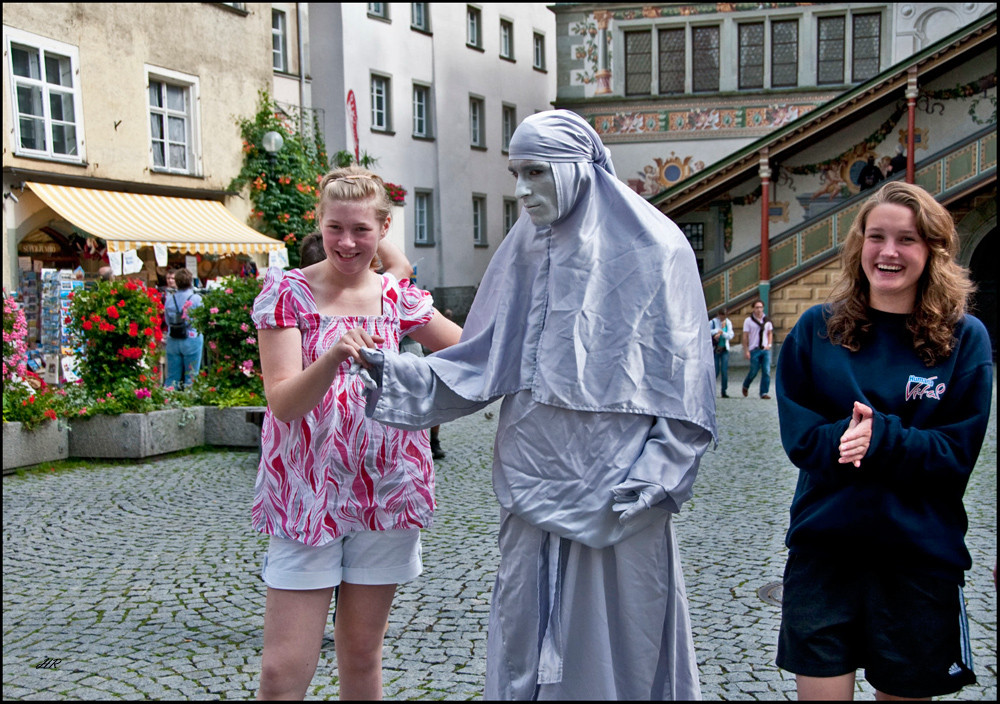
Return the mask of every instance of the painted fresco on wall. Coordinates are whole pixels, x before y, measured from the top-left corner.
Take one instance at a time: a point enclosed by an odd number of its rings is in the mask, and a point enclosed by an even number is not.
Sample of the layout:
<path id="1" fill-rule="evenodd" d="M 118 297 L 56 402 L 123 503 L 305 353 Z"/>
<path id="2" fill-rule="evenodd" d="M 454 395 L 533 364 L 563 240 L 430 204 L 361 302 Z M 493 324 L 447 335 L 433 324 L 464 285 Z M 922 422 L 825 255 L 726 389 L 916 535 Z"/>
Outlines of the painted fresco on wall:
<path id="1" fill-rule="evenodd" d="M 602 69 L 599 65 L 599 40 L 603 39 L 606 45 L 606 56 L 607 66 L 610 66 L 612 51 L 612 35 L 600 29 L 606 29 L 606 25 L 599 27 L 598 20 L 604 20 L 608 13 L 597 12 L 586 16 L 584 20 L 570 26 L 570 37 L 582 37 L 582 43 L 573 46 L 572 55 L 574 59 L 583 63 L 584 69 L 571 72 L 569 85 L 581 85 L 589 87 L 588 95 L 610 93 L 610 68 Z"/>
<path id="2" fill-rule="evenodd" d="M 693 156 L 679 157 L 672 151 L 666 160 L 659 157 L 653 159 L 653 164 L 648 164 L 644 166 L 641 172 L 637 172 L 639 178 L 627 178 L 628 185 L 640 195 L 647 196 L 652 196 L 674 185 L 705 168 L 704 162 L 700 160 L 692 162 Z"/>
<path id="3" fill-rule="evenodd" d="M 622 111 L 586 115 L 600 135 L 610 137 L 641 134 L 671 136 L 679 132 L 688 133 L 710 132 L 714 133 L 753 128 L 768 130 L 779 128 L 799 118 L 817 107 L 814 103 L 796 105 L 785 104 L 731 108 L 711 107 L 684 110 Z"/>

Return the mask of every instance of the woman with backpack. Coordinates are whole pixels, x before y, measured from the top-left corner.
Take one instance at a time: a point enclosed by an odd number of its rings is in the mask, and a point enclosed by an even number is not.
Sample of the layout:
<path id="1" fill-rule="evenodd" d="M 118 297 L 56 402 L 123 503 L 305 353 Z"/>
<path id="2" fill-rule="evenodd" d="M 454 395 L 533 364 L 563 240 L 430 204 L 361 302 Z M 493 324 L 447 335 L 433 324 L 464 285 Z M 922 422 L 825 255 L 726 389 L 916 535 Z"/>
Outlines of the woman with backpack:
<path id="1" fill-rule="evenodd" d="M 202 298 L 192 288 L 193 275 L 187 269 L 181 268 L 172 273 L 178 290 L 165 294 L 164 313 L 168 328 L 166 340 L 167 371 L 164 386 L 179 389 L 192 384 L 200 369 L 204 342 L 203 336 L 191 326 L 188 310 L 202 305 Z"/>

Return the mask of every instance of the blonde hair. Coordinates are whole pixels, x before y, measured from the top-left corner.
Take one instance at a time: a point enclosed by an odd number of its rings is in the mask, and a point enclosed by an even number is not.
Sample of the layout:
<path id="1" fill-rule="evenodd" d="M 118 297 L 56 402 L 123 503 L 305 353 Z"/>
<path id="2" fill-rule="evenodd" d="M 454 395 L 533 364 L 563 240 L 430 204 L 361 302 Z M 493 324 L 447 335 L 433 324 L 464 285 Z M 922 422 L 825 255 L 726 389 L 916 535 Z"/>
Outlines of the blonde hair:
<path id="1" fill-rule="evenodd" d="M 391 203 L 383 181 L 379 176 L 359 166 L 354 165 L 329 171 L 321 180 L 319 188 L 319 198 L 316 208 L 316 221 L 321 223 L 324 209 L 330 202 L 358 201 L 372 200 L 378 221 L 383 225 L 391 211 Z"/>
<path id="2" fill-rule="evenodd" d="M 316 208 L 316 221 L 322 227 L 323 212 L 330 203 L 350 201 L 355 202 L 372 201 L 376 217 L 380 225 L 384 225 L 391 212 L 391 203 L 383 181 L 379 176 L 357 165 L 335 169 L 327 173 L 320 182 L 318 202 Z M 372 270 L 381 267 L 381 261 L 377 253 L 371 263 Z"/>
<path id="3" fill-rule="evenodd" d="M 914 349 L 925 365 L 930 366 L 950 355 L 954 346 L 954 329 L 965 313 L 969 297 L 975 289 L 966 269 L 954 261 L 958 248 L 958 237 L 953 219 L 949 212 L 921 187 L 900 181 L 892 181 L 882 187 L 863 204 L 851 226 L 841 253 L 842 272 L 831 294 L 831 311 L 827 320 L 827 332 L 832 343 L 841 345 L 852 351 L 858 351 L 873 327 L 868 312 L 870 300 L 870 284 L 862 268 L 862 254 L 867 218 L 875 207 L 885 204 L 903 205 L 914 213 L 917 231 L 929 248 L 928 260 L 919 280 L 915 305 L 907 320 L 907 327 L 913 337 Z"/>

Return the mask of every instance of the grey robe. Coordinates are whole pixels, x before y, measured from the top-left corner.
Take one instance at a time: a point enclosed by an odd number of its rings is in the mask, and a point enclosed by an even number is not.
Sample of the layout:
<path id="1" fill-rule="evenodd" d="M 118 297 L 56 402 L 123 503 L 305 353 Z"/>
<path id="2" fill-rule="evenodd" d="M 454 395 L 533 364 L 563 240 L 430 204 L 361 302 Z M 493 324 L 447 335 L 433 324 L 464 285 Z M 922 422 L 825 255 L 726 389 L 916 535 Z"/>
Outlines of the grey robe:
<path id="1" fill-rule="evenodd" d="M 617 181 L 600 139 L 581 118 L 563 110 L 527 117 L 511 139 L 510 158 L 552 161 L 560 214 L 551 227 L 535 228 L 523 214 L 490 263 L 459 344 L 426 358 L 384 352 L 375 356 L 379 389 L 368 396 L 368 415 L 399 428 L 425 428 L 471 413 L 503 396 L 494 453 L 493 485 L 502 510 L 500 537 L 501 561 L 493 596 L 488 641 L 486 697 L 490 699 L 698 699 L 700 694 L 682 574 L 670 518 L 691 495 L 700 458 L 715 435 L 714 378 L 704 302 L 691 248 L 673 223 Z M 668 497 L 624 526 L 612 509 L 612 488 L 629 478 L 663 486 Z"/>

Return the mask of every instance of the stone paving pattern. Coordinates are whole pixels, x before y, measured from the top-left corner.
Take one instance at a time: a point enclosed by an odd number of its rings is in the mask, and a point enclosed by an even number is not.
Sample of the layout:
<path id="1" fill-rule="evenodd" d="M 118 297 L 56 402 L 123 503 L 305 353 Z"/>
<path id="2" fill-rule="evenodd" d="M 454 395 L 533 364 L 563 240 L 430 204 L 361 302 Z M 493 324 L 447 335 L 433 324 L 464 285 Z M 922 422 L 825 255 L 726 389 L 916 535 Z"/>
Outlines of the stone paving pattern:
<path id="1" fill-rule="evenodd" d="M 12 475 L 3 478 L 3 700 L 251 699 L 258 684 L 265 588 L 258 575 L 266 538 L 250 531 L 249 516 L 257 453 L 219 450 L 209 452 Z M 718 399 L 721 442 L 703 461 L 694 496 L 677 519 L 704 699 L 794 700 L 794 678 L 773 664 L 781 609 L 758 596 L 759 589 L 780 580 L 785 559 L 783 540 L 796 474 L 779 446 L 776 404 L 752 398 Z M 436 523 L 424 533 L 425 574 L 397 591 L 384 651 L 384 688 L 386 699 L 482 699 L 489 605 L 498 553 L 496 546 L 497 507 L 489 484 L 496 406 L 442 427 L 441 438 L 448 457 L 438 463 Z M 978 684 L 944 700 L 996 700 L 996 594 L 991 573 L 996 556 L 996 390 L 989 435 L 965 497 L 970 519 L 968 542 L 975 562 L 966 589 Z M 338 692 L 334 645 L 327 639 L 307 699 L 336 699 Z M 873 689 L 859 679 L 858 698 L 873 699 Z M 743 373 L 735 372 L 731 386 L 737 389 Z"/>

